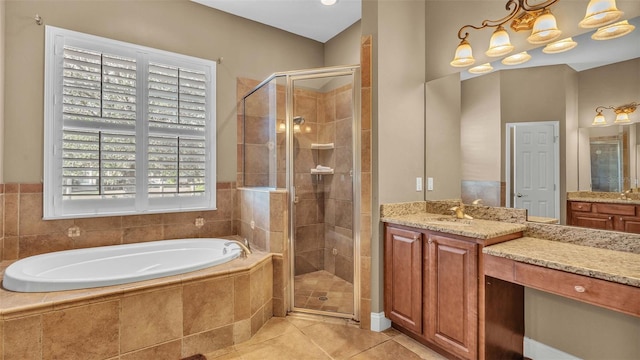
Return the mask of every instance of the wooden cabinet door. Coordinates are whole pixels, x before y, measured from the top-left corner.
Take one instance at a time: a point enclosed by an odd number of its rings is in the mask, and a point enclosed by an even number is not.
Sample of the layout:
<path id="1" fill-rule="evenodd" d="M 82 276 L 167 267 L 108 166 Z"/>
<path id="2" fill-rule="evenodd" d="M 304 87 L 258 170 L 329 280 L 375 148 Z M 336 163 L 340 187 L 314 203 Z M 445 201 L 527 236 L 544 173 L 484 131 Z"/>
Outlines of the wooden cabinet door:
<path id="1" fill-rule="evenodd" d="M 571 222 L 569 225 L 575 226 L 584 227 L 595 229 L 608 230 L 614 230 L 614 217 L 610 215 L 573 212 L 571 216 Z"/>
<path id="2" fill-rule="evenodd" d="M 478 281 L 477 256 L 478 250 L 477 244 L 467 241 L 455 239 L 438 235 L 429 234 L 427 240 L 429 252 L 428 277 L 428 320 L 426 337 L 446 350 L 463 358 L 470 359 L 477 359 L 477 333 L 478 319 L 477 315 L 478 303 L 477 297 Z"/>
<path id="3" fill-rule="evenodd" d="M 422 252 L 422 234 L 418 232 L 387 226 L 385 238 L 384 268 L 384 294 L 385 302 L 384 306 L 386 315 L 391 321 L 418 334 L 422 334 Z"/>

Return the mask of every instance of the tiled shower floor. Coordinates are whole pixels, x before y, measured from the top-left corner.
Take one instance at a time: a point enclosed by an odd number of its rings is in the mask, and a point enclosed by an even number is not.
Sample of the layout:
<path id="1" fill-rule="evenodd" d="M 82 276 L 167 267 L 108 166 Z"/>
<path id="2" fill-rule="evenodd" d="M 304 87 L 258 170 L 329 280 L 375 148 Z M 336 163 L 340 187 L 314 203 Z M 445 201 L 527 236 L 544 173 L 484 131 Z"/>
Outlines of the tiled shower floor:
<path id="1" fill-rule="evenodd" d="M 301 308 L 334 312 L 349 314 L 353 313 L 353 285 L 339 277 L 323 270 L 313 272 L 296 276 L 294 280 L 295 298 L 295 306 Z"/>

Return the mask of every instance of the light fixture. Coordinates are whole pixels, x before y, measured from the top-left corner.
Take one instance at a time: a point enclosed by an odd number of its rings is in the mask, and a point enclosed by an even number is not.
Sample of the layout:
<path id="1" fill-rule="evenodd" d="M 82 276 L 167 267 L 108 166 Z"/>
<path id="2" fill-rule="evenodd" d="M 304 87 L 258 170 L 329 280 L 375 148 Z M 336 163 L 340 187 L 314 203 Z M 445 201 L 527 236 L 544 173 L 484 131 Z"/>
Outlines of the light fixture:
<path id="1" fill-rule="evenodd" d="M 502 60 L 502 64 L 507 65 L 516 65 L 524 63 L 530 60 L 531 59 L 531 55 L 529 55 L 525 50 L 524 52 L 518 53 L 510 56 Z"/>
<path id="2" fill-rule="evenodd" d="M 479 30 L 489 27 L 496 28 L 491 38 L 489 47 L 485 54 L 488 56 L 502 56 L 512 51 L 513 47 L 510 42 L 508 33 L 504 29 L 503 25 L 512 20 L 511 26 L 515 31 L 535 29 L 529 39 L 538 43 L 552 41 L 560 35 L 560 30 L 557 29 L 556 20 L 550 12 L 548 8 L 560 0 L 547 0 L 535 5 L 529 5 L 527 0 L 507 0 L 506 9 L 511 12 L 500 20 L 483 20 L 480 26 L 472 25 L 465 25 L 460 28 L 458 32 L 458 37 L 461 41 L 456 49 L 454 59 L 450 64 L 455 67 L 464 67 L 469 66 L 475 63 L 475 59 L 473 58 L 471 45 L 467 40 L 469 34 L 466 30 L 467 28 Z"/>
<path id="3" fill-rule="evenodd" d="M 615 118 L 614 124 L 624 125 L 625 124 L 630 124 L 631 122 L 629 115 L 633 113 L 640 104 L 633 102 L 632 103 L 616 107 L 610 106 L 598 106 L 596 109 L 597 114 L 594 118 L 592 125 L 595 126 L 602 126 L 607 124 L 605 117 L 601 112 L 605 109 L 609 109 L 613 110 L 616 115 L 616 120 Z"/>
<path id="4" fill-rule="evenodd" d="M 475 61 L 472 54 L 472 49 L 470 45 L 466 40 L 467 39 L 462 39 L 456 50 L 454 60 L 450 64 L 455 67 L 464 67 L 472 65 Z"/>
<path id="5" fill-rule="evenodd" d="M 479 65 L 475 67 L 469 69 L 468 71 L 473 74 L 482 74 L 490 72 L 494 69 L 493 68 L 490 63 L 484 63 L 486 64 Z"/>
<path id="6" fill-rule="evenodd" d="M 514 50 L 514 46 L 511 44 L 510 39 L 508 34 L 502 26 L 498 26 L 492 35 L 490 41 L 489 49 L 484 53 L 488 56 L 495 57 L 499 57 L 507 54 Z"/>
<path id="7" fill-rule="evenodd" d="M 623 15 L 623 12 L 618 10 L 616 6 L 615 0 L 591 0 L 588 5 L 585 16 L 579 23 L 579 26 L 583 28 L 594 28 L 606 25 L 616 21 Z"/>
<path id="8" fill-rule="evenodd" d="M 550 54 L 554 54 L 564 52 L 572 49 L 576 47 L 577 43 L 570 37 L 551 43 L 547 44 L 543 49 L 543 53 Z"/>
<path id="9" fill-rule="evenodd" d="M 555 18 L 549 9 L 545 9 L 541 15 L 535 20 L 533 28 L 531 35 L 527 39 L 527 41 L 532 44 L 539 44 L 546 43 L 552 41 L 556 39 L 561 35 L 562 31 L 558 29 L 556 20 Z"/>
<path id="10" fill-rule="evenodd" d="M 595 40 L 608 40 L 617 38 L 628 34 L 634 30 L 636 26 L 629 24 L 627 20 L 623 21 L 619 22 L 599 28 L 597 31 L 592 34 L 591 38 Z"/>
<path id="11" fill-rule="evenodd" d="M 322 4 L 326 6 L 330 6 L 336 4 L 337 2 L 337 0 L 320 0 Z"/>

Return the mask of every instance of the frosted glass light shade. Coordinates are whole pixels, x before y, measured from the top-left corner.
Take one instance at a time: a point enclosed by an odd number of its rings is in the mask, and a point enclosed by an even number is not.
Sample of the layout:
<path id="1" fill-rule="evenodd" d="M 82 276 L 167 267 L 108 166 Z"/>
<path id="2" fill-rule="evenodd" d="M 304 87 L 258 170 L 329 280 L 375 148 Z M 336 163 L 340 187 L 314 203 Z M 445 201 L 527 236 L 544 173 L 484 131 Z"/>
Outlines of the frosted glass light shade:
<path id="1" fill-rule="evenodd" d="M 577 43 L 570 37 L 551 43 L 547 44 L 542 51 L 547 54 L 554 54 L 564 52 L 572 49 L 576 47 Z"/>
<path id="2" fill-rule="evenodd" d="M 469 69 L 468 71 L 473 74 L 482 74 L 490 72 L 494 69 L 493 68 L 490 64 L 491 63 L 484 63 L 486 64 L 479 65 L 475 67 Z"/>
<path id="3" fill-rule="evenodd" d="M 616 6 L 615 0 L 591 0 L 588 5 L 585 16 L 579 23 L 579 26 L 583 28 L 591 28 L 600 27 L 611 23 L 619 19 L 623 14 L 623 12 L 618 10 Z"/>
<path id="4" fill-rule="evenodd" d="M 473 57 L 472 53 L 472 49 L 470 45 L 466 40 L 462 40 L 458 46 L 455 53 L 454 60 L 450 62 L 450 65 L 456 67 L 464 67 L 469 66 L 475 63 L 475 59 Z"/>
<path id="5" fill-rule="evenodd" d="M 531 55 L 529 55 L 525 50 L 524 52 L 518 53 L 510 56 L 502 60 L 502 64 L 507 65 L 516 65 L 524 63 L 530 60 L 531 59 Z"/>
<path id="6" fill-rule="evenodd" d="M 514 46 L 510 42 L 509 34 L 505 30 L 502 26 L 498 26 L 498 27 L 491 36 L 489 48 L 485 53 L 487 56 L 496 57 L 502 56 L 507 54 L 514 50 Z"/>
<path id="7" fill-rule="evenodd" d="M 614 122 L 616 124 L 621 124 L 628 123 L 630 122 L 629 115 L 625 112 L 619 112 L 621 113 L 617 113 L 616 118 Z"/>
<path id="8" fill-rule="evenodd" d="M 621 37 L 628 34 L 634 30 L 636 26 L 629 24 L 627 20 L 619 22 L 599 28 L 597 31 L 592 34 L 591 38 L 595 40 L 607 40 L 616 38 Z"/>
<path id="9" fill-rule="evenodd" d="M 556 20 L 553 14 L 548 10 L 547 10 L 536 19 L 533 27 L 531 35 L 527 38 L 528 42 L 534 44 L 540 44 L 555 40 L 560 36 L 562 32 L 558 29 Z"/>
<path id="10" fill-rule="evenodd" d="M 592 124 L 594 126 L 602 126 L 607 124 L 604 115 L 602 115 L 602 111 L 598 111 L 597 115 L 595 116 L 593 121 Z"/>

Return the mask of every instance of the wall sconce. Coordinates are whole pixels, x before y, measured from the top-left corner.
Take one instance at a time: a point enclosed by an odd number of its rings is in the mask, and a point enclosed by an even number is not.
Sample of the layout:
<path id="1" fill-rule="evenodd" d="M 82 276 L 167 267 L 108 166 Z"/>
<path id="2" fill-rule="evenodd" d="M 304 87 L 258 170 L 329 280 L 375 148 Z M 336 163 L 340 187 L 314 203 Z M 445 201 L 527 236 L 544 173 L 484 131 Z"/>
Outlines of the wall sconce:
<path id="1" fill-rule="evenodd" d="M 614 111 L 616 115 L 616 118 L 613 124 L 621 125 L 630 124 L 629 114 L 634 113 L 639 104 L 635 102 L 617 107 L 609 106 L 598 106 L 596 109 L 597 114 L 592 122 L 592 126 L 604 126 L 608 124 L 605 117 L 602 113 L 604 109 L 610 109 Z"/>
<path id="2" fill-rule="evenodd" d="M 502 26 L 511 20 L 511 27 L 514 31 L 533 30 L 527 39 L 530 44 L 544 44 L 555 40 L 563 33 L 558 28 L 556 20 L 550 9 L 551 6 L 560 0 L 547 0 L 535 5 L 529 5 L 529 0 L 507 0 L 505 8 L 511 12 L 500 20 L 483 20 L 479 26 L 473 25 L 463 25 L 458 32 L 459 44 L 455 52 L 454 58 L 450 65 L 456 67 L 466 67 L 475 63 L 472 52 L 472 47 L 468 40 L 469 33 L 466 29 L 480 30 L 486 28 L 495 28 L 488 49 L 485 54 L 492 57 L 504 56 L 514 50 L 514 46 L 510 42 L 509 35 Z M 620 18 L 623 13 L 616 8 L 615 0 L 590 0 L 584 19 L 578 24 L 584 28 L 599 27 L 610 24 Z M 576 43 L 569 39 L 567 42 L 548 49 L 547 53 L 555 53 L 568 50 L 576 46 Z M 617 27 L 614 32 L 619 33 L 623 31 L 621 27 Z"/>

